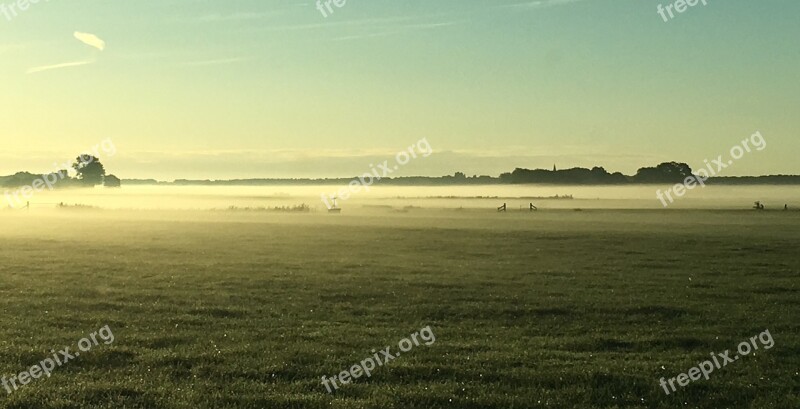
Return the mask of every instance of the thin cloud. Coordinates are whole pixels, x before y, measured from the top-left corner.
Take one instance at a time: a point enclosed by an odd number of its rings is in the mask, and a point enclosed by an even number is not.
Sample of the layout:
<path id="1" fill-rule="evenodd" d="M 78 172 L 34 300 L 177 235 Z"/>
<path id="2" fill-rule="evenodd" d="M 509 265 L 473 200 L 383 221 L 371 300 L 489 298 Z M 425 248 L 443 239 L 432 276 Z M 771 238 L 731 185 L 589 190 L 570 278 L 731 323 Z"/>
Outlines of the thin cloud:
<path id="1" fill-rule="evenodd" d="M 95 48 L 101 51 L 105 50 L 106 43 L 101 39 L 95 35 L 90 33 L 84 33 L 76 31 L 74 33 L 74 37 L 85 44 Z"/>
<path id="2" fill-rule="evenodd" d="M 95 63 L 95 58 L 90 60 L 86 60 L 62 63 L 50 65 L 34 67 L 27 70 L 25 74 L 33 74 L 53 70 L 87 65 Z M 73 35 L 78 40 L 85 44 L 102 51 L 105 49 L 106 42 L 93 34 L 75 31 Z"/>
<path id="3" fill-rule="evenodd" d="M 96 60 L 87 60 L 85 61 L 79 61 L 52 65 L 36 67 L 31 68 L 25 73 L 32 74 L 52 70 L 63 68 L 73 67 L 86 65 L 93 64 Z"/>

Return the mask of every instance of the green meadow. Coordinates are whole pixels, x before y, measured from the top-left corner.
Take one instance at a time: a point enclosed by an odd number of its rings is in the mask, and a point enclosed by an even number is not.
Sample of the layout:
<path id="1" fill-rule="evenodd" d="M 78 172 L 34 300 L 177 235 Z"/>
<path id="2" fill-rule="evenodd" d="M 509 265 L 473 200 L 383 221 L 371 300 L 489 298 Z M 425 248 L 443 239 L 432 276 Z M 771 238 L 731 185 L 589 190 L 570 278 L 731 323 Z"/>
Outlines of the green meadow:
<path id="1" fill-rule="evenodd" d="M 422 408 L 800 408 L 800 251 L 800 212 L 684 210 L 561 210 L 497 213 L 492 210 L 398 209 L 386 206 L 355 214 L 283 213 L 260 211 L 139 211 L 71 209 L 0 212 L 0 373 L 8 379 L 53 355 L 50 351 L 76 347 L 78 340 L 108 324 L 114 343 L 100 345 L 9 394 L 0 388 L 1 408 Z M 728 350 L 768 329 L 774 338 L 774 347 L 746 356 L 666 396 L 658 379 L 674 377 L 707 359 L 710 353 Z M 435 344 L 419 346 L 329 395 L 320 378 L 333 376 L 428 325 L 436 336 Z"/>

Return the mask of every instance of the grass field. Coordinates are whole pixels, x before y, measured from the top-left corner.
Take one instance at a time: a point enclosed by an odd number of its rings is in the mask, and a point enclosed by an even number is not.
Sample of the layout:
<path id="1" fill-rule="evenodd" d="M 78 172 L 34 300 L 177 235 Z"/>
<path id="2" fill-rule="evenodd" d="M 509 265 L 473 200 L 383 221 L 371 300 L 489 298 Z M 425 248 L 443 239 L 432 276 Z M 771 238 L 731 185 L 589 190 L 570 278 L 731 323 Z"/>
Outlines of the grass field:
<path id="1" fill-rule="evenodd" d="M 800 408 L 800 246 L 800 212 L 604 210 L 493 213 L 473 210 L 414 210 L 404 213 L 376 209 L 358 216 L 219 211 L 168 212 L 73 210 L 0 214 L 0 374 L 11 377 L 46 358 L 108 324 L 115 342 L 100 345 L 40 378 L 0 398 L 3 408 L 384 408 Z M 715 353 L 730 349 L 769 328 L 775 347 L 749 355 L 667 396 L 657 381 L 679 375 Z M 334 375 L 417 331 L 429 325 L 437 339 L 431 346 L 421 345 L 330 395 L 320 381 Z"/>

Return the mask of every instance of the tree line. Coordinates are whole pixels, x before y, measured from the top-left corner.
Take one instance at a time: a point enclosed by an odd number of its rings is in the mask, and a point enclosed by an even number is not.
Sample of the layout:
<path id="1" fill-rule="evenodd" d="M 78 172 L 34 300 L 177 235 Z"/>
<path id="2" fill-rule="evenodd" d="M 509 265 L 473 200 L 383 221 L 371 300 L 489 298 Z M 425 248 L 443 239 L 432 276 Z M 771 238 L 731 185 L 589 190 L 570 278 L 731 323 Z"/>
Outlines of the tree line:
<path id="1" fill-rule="evenodd" d="M 52 180 L 58 180 L 55 187 L 91 187 L 102 185 L 109 187 L 121 187 L 121 179 L 112 174 L 107 174 L 104 166 L 100 161 L 100 159 L 92 155 L 79 155 L 71 165 L 73 175 L 70 177 L 70 171 L 66 169 L 57 170 L 47 175 L 54 175 L 58 176 Z M 0 186 L 9 188 L 32 185 L 35 180 L 40 180 L 44 178 L 46 174 L 38 174 L 22 171 L 9 176 L 0 176 Z"/>
<path id="2" fill-rule="evenodd" d="M 497 177 L 478 175 L 468 176 L 462 172 L 439 177 L 420 176 L 384 178 L 380 181 L 382 185 L 412 186 L 417 185 L 480 185 L 503 184 L 541 184 L 588 185 L 664 184 L 681 183 L 694 173 L 689 164 L 678 162 L 665 162 L 653 167 L 642 167 L 633 175 L 626 175 L 620 172 L 609 172 L 602 167 L 582 168 L 578 167 L 560 170 L 534 169 L 518 168 L 511 172 L 503 173 Z M 340 185 L 349 183 L 354 178 L 264 178 L 221 180 L 178 179 L 172 182 L 165 182 L 152 179 L 129 179 L 121 180 L 113 175 L 107 174 L 99 159 L 82 155 L 73 164 L 74 177 L 68 176 L 59 182 L 59 186 L 84 187 L 102 185 L 110 187 L 118 187 L 123 183 L 129 185 L 200 185 L 213 186 L 318 185 Z M 800 185 L 800 175 L 769 175 L 771 176 L 713 177 L 707 179 L 706 184 L 742 185 L 763 184 Z M 30 185 L 33 180 L 43 176 L 26 172 L 19 172 L 13 175 L 0 178 L 0 186 L 7 187 Z M 59 171 L 68 174 L 67 169 Z"/>

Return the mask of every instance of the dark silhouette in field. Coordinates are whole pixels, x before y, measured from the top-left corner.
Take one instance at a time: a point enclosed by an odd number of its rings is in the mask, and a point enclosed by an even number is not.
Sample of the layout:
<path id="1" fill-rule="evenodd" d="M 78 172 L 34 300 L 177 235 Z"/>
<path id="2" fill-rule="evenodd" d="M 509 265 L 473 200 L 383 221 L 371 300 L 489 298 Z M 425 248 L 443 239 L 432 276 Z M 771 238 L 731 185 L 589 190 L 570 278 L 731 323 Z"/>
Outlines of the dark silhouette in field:
<path id="1" fill-rule="evenodd" d="M 337 198 L 335 195 L 332 199 L 333 203 L 332 208 L 331 206 L 328 210 L 329 213 L 341 213 L 342 209 L 341 208 L 337 206 Z"/>
<path id="2" fill-rule="evenodd" d="M 104 166 L 100 162 L 98 158 L 92 155 L 80 155 L 72 166 L 76 173 L 76 177 L 85 185 L 90 186 L 94 186 L 102 184 L 106 173 Z"/>
<path id="3" fill-rule="evenodd" d="M 106 175 L 104 178 L 104 185 L 105 187 L 109 187 L 116 188 L 121 187 L 121 181 L 119 178 L 114 175 Z"/>
<path id="4" fill-rule="evenodd" d="M 530 206 L 529 211 L 538 211 L 538 208 L 532 203 L 530 203 Z"/>
<path id="5" fill-rule="evenodd" d="M 765 210 L 765 208 L 764 204 L 759 201 L 755 201 L 754 204 L 753 208 L 757 210 Z"/>
<path id="6" fill-rule="evenodd" d="M 505 202 L 503 205 L 497 208 L 497 211 L 500 212 L 506 212 L 507 210 L 507 205 Z"/>

